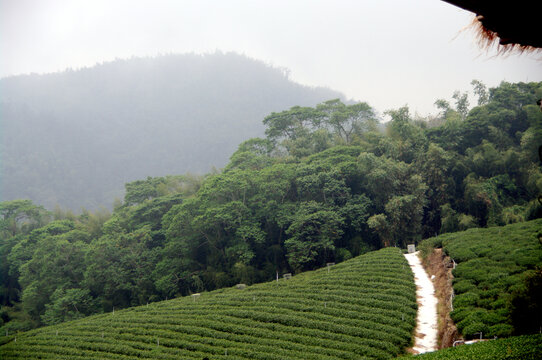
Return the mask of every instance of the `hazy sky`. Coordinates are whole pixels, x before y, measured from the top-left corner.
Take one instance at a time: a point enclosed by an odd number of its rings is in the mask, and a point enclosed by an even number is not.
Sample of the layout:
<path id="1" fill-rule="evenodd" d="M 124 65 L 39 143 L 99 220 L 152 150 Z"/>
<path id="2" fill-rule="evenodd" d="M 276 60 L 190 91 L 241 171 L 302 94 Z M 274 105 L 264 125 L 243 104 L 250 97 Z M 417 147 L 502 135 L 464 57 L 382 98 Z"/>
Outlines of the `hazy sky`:
<path id="1" fill-rule="evenodd" d="M 74 69 L 120 58 L 170 53 L 234 51 L 291 71 L 291 79 L 306 85 L 326 86 L 343 92 L 350 98 L 367 102 L 381 112 L 408 104 L 412 111 L 424 115 L 437 112 L 433 104 L 437 98 L 450 99 L 454 90 L 470 90 L 470 81 L 477 78 L 490 86 L 496 86 L 502 81 L 542 81 L 542 54 L 501 57 L 482 51 L 475 45 L 472 31 L 460 31 L 471 22 L 473 15 L 440 0 L 272 0 L 193 0 L 0 0 L 0 77 L 16 74 L 54 72 L 70 67 Z"/>

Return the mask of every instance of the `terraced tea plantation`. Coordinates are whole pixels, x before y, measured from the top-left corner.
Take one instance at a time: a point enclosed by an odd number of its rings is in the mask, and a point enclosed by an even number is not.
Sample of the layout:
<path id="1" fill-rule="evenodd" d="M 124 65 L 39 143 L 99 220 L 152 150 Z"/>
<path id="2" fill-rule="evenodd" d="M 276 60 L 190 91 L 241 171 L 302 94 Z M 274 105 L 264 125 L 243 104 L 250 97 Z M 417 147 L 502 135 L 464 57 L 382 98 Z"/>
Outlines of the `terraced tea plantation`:
<path id="1" fill-rule="evenodd" d="M 417 308 L 413 275 L 402 253 L 397 248 L 389 248 L 367 254 L 327 268 L 301 274 L 291 278 L 243 288 L 230 288 L 114 312 L 1 338 L 0 359 L 124 359 L 131 358 L 154 359 L 296 359 L 389 359 L 401 354 L 411 344 Z"/>
<path id="2" fill-rule="evenodd" d="M 456 347 L 444 349 L 436 352 L 419 355 L 415 357 L 418 360 L 449 359 L 447 360 L 469 360 L 473 359 L 482 360 L 539 360 L 542 353 L 542 334 L 514 337 L 483 342 L 471 345 L 461 345 Z"/>
<path id="3" fill-rule="evenodd" d="M 498 227 L 470 229 L 466 231 L 441 235 L 424 241 L 420 247 L 427 253 L 434 247 L 442 247 L 446 253 L 457 262 L 457 266 L 453 271 L 454 278 L 453 287 L 456 295 L 453 302 L 454 310 L 451 315 L 462 335 L 469 338 L 477 337 L 481 331 L 485 338 L 508 337 L 515 333 L 533 333 L 539 331 L 539 323 L 535 323 L 531 329 L 521 328 L 514 329 L 510 304 L 513 294 L 521 290 L 527 277 L 534 274 L 536 268 L 542 266 L 542 245 L 538 239 L 542 226 L 542 219 L 535 220 Z"/>

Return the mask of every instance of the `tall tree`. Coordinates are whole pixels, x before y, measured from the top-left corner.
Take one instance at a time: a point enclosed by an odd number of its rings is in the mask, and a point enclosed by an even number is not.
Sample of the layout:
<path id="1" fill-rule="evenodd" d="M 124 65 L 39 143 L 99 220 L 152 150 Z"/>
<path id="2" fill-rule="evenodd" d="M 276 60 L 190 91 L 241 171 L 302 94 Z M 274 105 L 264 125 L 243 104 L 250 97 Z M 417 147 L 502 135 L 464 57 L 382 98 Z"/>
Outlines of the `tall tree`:
<path id="1" fill-rule="evenodd" d="M 301 203 L 299 209 L 292 217 L 292 221 L 286 233 L 291 236 L 285 242 L 288 260 L 293 269 L 298 272 L 310 266 L 312 267 L 324 265 L 331 255 L 334 248 L 334 241 L 339 238 L 342 234 L 341 228 L 344 221 L 337 213 L 328 209 L 323 205 L 313 201 L 310 201 L 305 203 Z"/>
<path id="2" fill-rule="evenodd" d="M 463 120 L 467 117 L 469 110 L 468 92 L 460 93 L 462 92 L 456 91 L 455 91 L 452 97 L 455 101 L 456 109 L 457 111 L 461 116 Z"/>
<path id="3" fill-rule="evenodd" d="M 471 81 L 471 85 L 473 86 L 473 93 L 477 95 L 478 99 L 477 101 L 479 106 L 487 104 L 489 100 L 489 95 L 487 89 L 487 87 L 480 81 L 475 79 Z"/>
<path id="4" fill-rule="evenodd" d="M 355 136 L 359 136 L 364 132 L 376 129 L 376 122 L 374 110 L 368 104 L 364 102 L 348 105 L 344 105 L 339 99 L 335 99 L 319 104 L 316 109 L 325 114 L 325 121 L 346 144 L 351 144 Z"/>

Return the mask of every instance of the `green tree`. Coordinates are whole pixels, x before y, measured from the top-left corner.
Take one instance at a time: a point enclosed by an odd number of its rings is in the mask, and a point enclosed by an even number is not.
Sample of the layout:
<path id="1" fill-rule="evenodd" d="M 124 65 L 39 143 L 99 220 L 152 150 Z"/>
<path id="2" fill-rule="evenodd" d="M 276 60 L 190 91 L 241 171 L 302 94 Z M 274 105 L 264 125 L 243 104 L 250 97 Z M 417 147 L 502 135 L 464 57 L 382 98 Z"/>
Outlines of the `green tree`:
<path id="1" fill-rule="evenodd" d="M 528 272 L 523 280 L 523 282 L 511 296 L 508 305 L 514 330 L 517 335 L 524 334 L 532 334 L 540 331 L 540 327 L 542 322 L 542 269 L 538 268 Z"/>
<path id="2" fill-rule="evenodd" d="M 382 246 L 387 247 L 392 246 L 393 237 L 391 227 L 385 214 L 378 214 L 370 217 L 367 222 L 369 227 L 378 233 L 381 240 Z"/>
<path id="3" fill-rule="evenodd" d="M 88 249 L 89 234 L 72 222 L 68 221 L 57 221 L 48 225 L 52 231 L 51 225 L 58 223 L 60 232 L 54 233 L 47 231 L 41 233 L 37 239 L 30 258 L 19 267 L 20 275 L 19 280 L 22 290 L 23 310 L 38 322 L 45 311 L 45 306 L 51 302 L 51 297 L 58 288 L 76 288 L 83 280 L 83 275 L 85 267 L 85 255 Z"/>
<path id="4" fill-rule="evenodd" d="M 415 159 L 418 153 L 424 150 L 427 145 L 427 141 L 423 129 L 413 123 L 408 107 L 405 106 L 398 109 L 385 111 L 391 117 L 391 121 L 387 124 L 387 131 L 388 135 L 395 144 L 395 151 L 389 154 L 392 158 L 408 163 L 412 163 Z"/>
<path id="5" fill-rule="evenodd" d="M 426 203 L 425 193 L 428 188 L 417 174 L 410 179 L 412 188 L 409 194 L 396 196 L 392 197 L 385 206 L 386 213 L 390 227 L 391 235 L 396 245 L 404 247 L 409 243 L 417 243 L 421 238 L 421 234 L 423 215 L 423 209 Z"/>
<path id="6" fill-rule="evenodd" d="M 449 203 L 447 203 L 441 206 L 441 224 L 440 233 L 448 233 L 457 231 L 459 226 L 459 222 L 458 217 L 456 212 Z"/>
<path id="7" fill-rule="evenodd" d="M 337 213 L 328 209 L 323 205 L 313 201 L 300 204 L 299 208 L 293 216 L 292 221 L 286 232 L 290 237 L 284 241 L 287 252 L 288 262 L 295 271 L 298 272 L 309 267 L 320 266 L 325 264 L 326 260 L 331 256 L 334 249 L 334 241 L 342 235 L 342 228 L 344 220 Z"/>
<path id="8" fill-rule="evenodd" d="M 463 120 L 467 117 L 469 110 L 468 92 L 462 93 L 458 91 L 455 91 L 452 97 L 455 101 L 456 110 L 460 115 Z"/>
<path id="9" fill-rule="evenodd" d="M 273 160 L 271 157 L 274 147 L 272 142 L 267 139 L 253 138 L 240 144 L 237 151 L 230 157 L 230 161 L 224 170 L 226 172 L 232 169 L 253 170 L 262 169 L 272 164 Z"/>
<path id="10" fill-rule="evenodd" d="M 448 101 L 444 99 L 437 99 L 434 103 L 434 104 L 441 112 L 440 116 L 441 115 L 444 118 L 446 118 L 448 113 L 452 110 L 450 105 Z"/>
<path id="11" fill-rule="evenodd" d="M 295 140 L 301 137 L 305 137 L 313 130 L 321 127 L 323 117 L 322 113 L 313 108 L 295 106 L 289 110 L 270 114 L 262 121 L 266 127 L 265 133 L 270 140 L 275 141 L 283 139 Z"/>
<path id="12" fill-rule="evenodd" d="M 50 221 L 50 213 L 40 206 L 35 205 L 29 200 L 14 200 L 0 203 L 0 306 L 13 306 L 16 302 L 20 301 L 20 286 L 18 280 L 18 270 L 8 258 L 14 247 L 21 242 L 31 231 L 44 225 Z"/>
<path id="13" fill-rule="evenodd" d="M 42 322 L 47 325 L 54 325 L 66 321 L 78 319 L 96 312 L 96 307 L 93 299 L 90 295 L 90 292 L 86 289 L 75 288 L 71 289 L 57 288 L 51 296 L 51 302 L 45 305 L 46 311 L 41 317 Z"/>
<path id="14" fill-rule="evenodd" d="M 451 197 L 449 190 L 454 188 L 454 181 L 449 170 L 451 166 L 451 155 L 434 143 L 430 143 L 427 151 L 420 154 L 415 163 L 417 168 L 421 175 L 423 181 L 427 186 L 427 191 L 425 195 L 428 201 L 424 209 L 424 217 L 423 236 L 426 237 L 432 236 L 439 232 L 441 225 L 441 215 L 440 211 L 443 205 L 447 203 Z"/>
<path id="15" fill-rule="evenodd" d="M 484 105 L 488 103 L 489 99 L 489 95 L 487 89 L 487 87 L 480 81 L 475 79 L 471 81 L 471 85 L 473 86 L 473 90 L 474 94 L 476 94 L 478 98 L 478 106 Z"/>
<path id="16" fill-rule="evenodd" d="M 19 233 L 28 233 L 33 229 L 43 226 L 50 220 L 50 212 L 46 211 L 42 206 L 35 205 L 29 200 L 13 200 L 0 203 L 0 236 L 4 239 L 15 236 Z"/>
<path id="17" fill-rule="evenodd" d="M 157 261 L 158 250 L 152 246 L 153 240 L 149 226 L 145 226 L 132 232 L 119 231 L 113 223 L 116 219 L 112 219 L 105 226 L 105 234 L 99 239 L 93 242 L 85 255 L 85 261 L 87 265 L 84 272 L 84 277 L 79 285 L 83 285 L 103 311 L 111 311 L 114 307 L 119 308 L 140 305 L 156 299 L 152 272 Z"/>
<path id="18" fill-rule="evenodd" d="M 355 136 L 359 136 L 363 133 L 372 130 L 376 129 L 376 122 L 374 110 L 366 103 L 362 102 L 350 105 L 346 105 L 338 99 L 334 99 L 325 102 L 318 105 L 316 109 L 325 115 L 324 120 L 335 132 L 340 139 L 346 144 L 351 144 Z"/>

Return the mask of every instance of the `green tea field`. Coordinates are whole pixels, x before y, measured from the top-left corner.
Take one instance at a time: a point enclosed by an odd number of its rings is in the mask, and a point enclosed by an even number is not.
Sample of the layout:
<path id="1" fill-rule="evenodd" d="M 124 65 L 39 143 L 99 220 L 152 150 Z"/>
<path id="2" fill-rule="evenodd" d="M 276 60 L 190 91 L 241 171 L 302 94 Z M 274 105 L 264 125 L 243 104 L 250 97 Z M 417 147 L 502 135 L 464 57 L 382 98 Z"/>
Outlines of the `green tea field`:
<path id="1" fill-rule="evenodd" d="M 463 345 L 451 348 L 444 349 L 436 352 L 423 354 L 416 356 L 416 359 L 425 360 L 441 359 L 456 360 L 468 360 L 472 359 L 483 360 L 539 360 L 542 353 L 542 335 L 529 335 L 483 342 L 470 345 Z"/>
<path id="2" fill-rule="evenodd" d="M 453 287 L 455 294 L 451 316 L 461 334 L 467 338 L 478 337 L 481 331 L 484 338 L 503 337 L 514 335 L 539 333 L 540 324 L 539 320 L 540 308 L 540 290 L 536 290 L 540 279 L 540 267 L 542 263 L 542 244 L 539 239 L 542 233 L 542 218 L 541 219 L 498 227 L 470 229 L 466 231 L 441 235 L 435 238 L 425 240 L 421 247 L 426 253 L 434 247 L 441 247 L 457 264 L 453 272 Z"/>
<path id="3" fill-rule="evenodd" d="M 369 253 L 330 267 L 300 274 L 291 278 L 247 287 L 239 286 L 99 315 L 1 338 L 0 355 L 1 359 L 125 359 L 129 358 L 156 359 L 389 359 L 403 353 L 411 345 L 417 309 L 413 275 L 402 253 L 396 248 L 389 248 Z"/>

